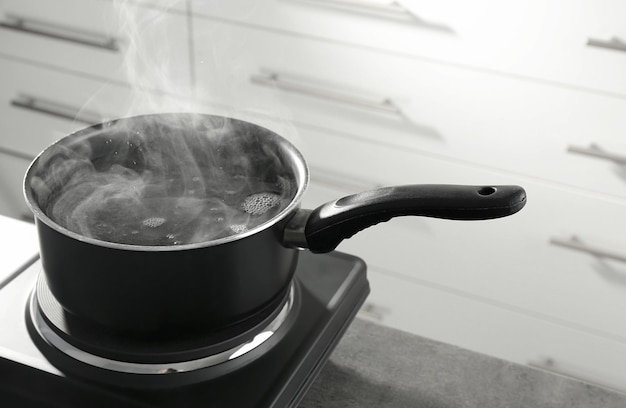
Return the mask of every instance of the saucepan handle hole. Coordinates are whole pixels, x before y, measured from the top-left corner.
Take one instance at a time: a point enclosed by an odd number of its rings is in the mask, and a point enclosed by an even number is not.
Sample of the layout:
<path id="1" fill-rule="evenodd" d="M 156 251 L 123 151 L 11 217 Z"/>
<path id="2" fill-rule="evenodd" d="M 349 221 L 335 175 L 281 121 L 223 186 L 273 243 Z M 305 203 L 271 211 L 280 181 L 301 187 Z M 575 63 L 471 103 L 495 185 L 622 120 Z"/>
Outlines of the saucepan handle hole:
<path id="1" fill-rule="evenodd" d="M 498 190 L 494 187 L 490 186 L 484 186 L 486 187 L 482 187 L 478 190 L 478 194 L 482 196 L 488 196 L 493 194 Z"/>

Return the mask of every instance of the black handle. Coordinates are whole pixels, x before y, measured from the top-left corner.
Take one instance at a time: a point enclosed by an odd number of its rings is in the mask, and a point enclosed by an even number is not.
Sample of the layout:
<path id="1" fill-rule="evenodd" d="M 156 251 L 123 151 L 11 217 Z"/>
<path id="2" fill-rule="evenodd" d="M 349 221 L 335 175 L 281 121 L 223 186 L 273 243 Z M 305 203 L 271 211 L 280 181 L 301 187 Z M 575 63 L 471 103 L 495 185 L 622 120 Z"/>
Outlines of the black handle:
<path id="1" fill-rule="evenodd" d="M 524 207 L 526 200 L 526 193 L 522 187 L 510 185 L 504 186 L 439 185 L 412 185 L 388 187 L 360 193 L 326 203 L 311 212 L 306 223 L 305 232 L 307 246 L 313 253 L 323 253 L 332 251 L 341 241 L 370 226 L 389 220 L 394 217 L 411 215 L 458 220 L 483 220 L 504 217 L 515 213 Z"/>

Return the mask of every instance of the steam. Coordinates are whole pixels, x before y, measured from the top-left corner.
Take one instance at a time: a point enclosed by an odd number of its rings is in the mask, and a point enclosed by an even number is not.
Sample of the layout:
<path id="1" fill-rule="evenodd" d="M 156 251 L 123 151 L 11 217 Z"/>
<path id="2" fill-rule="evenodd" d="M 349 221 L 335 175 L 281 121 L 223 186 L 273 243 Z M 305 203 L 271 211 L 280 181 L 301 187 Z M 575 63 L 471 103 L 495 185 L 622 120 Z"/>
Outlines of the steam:
<path id="1" fill-rule="evenodd" d="M 130 113 L 145 113 L 187 111 L 197 111 L 198 103 L 193 98 L 193 80 L 189 66 L 191 51 L 187 47 L 189 33 L 184 16 L 177 14 L 173 14 L 179 18 L 172 18 L 169 12 L 177 5 L 186 3 L 182 0 L 161 0 L 158 6 L 141 5 L 133 0 L 113 0 L 112 8 L 116 11 L 114 24 L 118 27 L 118 31 L 123 40 L 123 61 L 122 68 L 131 90 L 127 108 Z"/>
<path id="2" fill-rule="evenodd" d="M 162 0 L 158 6 L 141 6 L 130 0 L 113 0 L 118 25 L 124 39 L 124 67 L 131 90 L 127 108 L 127 116 L 143 113 L 147 115 L 122 119 L 87 129 L 65 138 L 45 151 L 31 169 L 28 180 L 35 203 L 52 221 L 78 234 L 103 241 L 134 245 L 166 246 L 200 243 L 244 233 L 270 220 L 291 202 L 297 189 L 292 161 L 278 147 L 272 133 L 260 127 L 238 120 L 215 116 L 169 112 L 204 112 L 207 108 L 196 96 L 208 90 L 196 87 L 188 58 L 194 50 L 181 50 L 181 44 L 188 45 L 186 38 L 191 34 L 180 18 L 171 20 L 166 11 L 184 0 Z M 295 136 L 294 127 L 282 121 L 276 123 L 282 135 Z M 242 117 L 245 106 L 234 106 L 229 116 Z M 283 109 L 278 105 L 270 109 Z"/>

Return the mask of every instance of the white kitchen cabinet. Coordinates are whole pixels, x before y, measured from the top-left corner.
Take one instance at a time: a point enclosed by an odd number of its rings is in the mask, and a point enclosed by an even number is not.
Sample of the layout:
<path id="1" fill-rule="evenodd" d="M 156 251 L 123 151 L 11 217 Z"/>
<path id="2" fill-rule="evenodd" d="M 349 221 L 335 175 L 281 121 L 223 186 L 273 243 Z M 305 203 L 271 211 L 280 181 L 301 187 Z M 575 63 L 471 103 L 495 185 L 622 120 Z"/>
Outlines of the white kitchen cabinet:
<path id="1" fill-rule="evenodd" d="M 47 70 L 40 67 L 8 59 L 0 58 L 0 68 L 4 74 L 0 82 L 0 113 L 4 119 L 0 124 L 0 146 L 13 150 L 33 158 L 47 146 L 58 139 L 76 130 L 99 122 L 117 112 L 113 112 L 114 103 L 106 103 L 98 98 L 98 102 L 92 97 L 100 92 L 103 86 L 101 82 L 77 77 L 56 71 Z"/>
<path id="2" fill-rule="evenodd" d="M 224 43 L 217 45 L 201 40 L 196 61 L 198 85 L 208 101 L 229 104 L 234 111 L 253 111 L 307 125 L 334 130 L 387 145 L 401 146 L 425 154 L 450 158 L 508 172 L 517 173 L 597 192 L 624 197 L 626 192 L 623 164 L 626 159 L 626 141 L 621 131 L 626 125 L 626 100 L 619 98 L 452 67 L 442 67 L 435 64 L 360 49 L 215 22 L 203 25 L 199 19 L 195 25 L 198 38 L 225 38 Z M 583 155 L 594 143 L 597 149 Z M 610 159 L 597 159 L 603 153 Z"/>
<path id="3" fill-rule="evenodd" d="M 138 87 L 177 93 L 189 92 L 190 78 L 186 19 L 183 15 L 166 12 L 159 8 L 137 6 L 132 3 L 125 10 L 116 10 L 111 0 L 5 0 L 0 3 L 0 54 L 84 76 L 123 83 L 130 83 Z M 141 37 L 134 35 L 141 32 Z"/>
<path id="4" fill-rule="evenodd" d="M 0 79 L 0 115 L 3 119 L 0 123 L 0 153 L 2 170 L 0 177 L 2 196 L 0 207 L 0 214 L 8 215 L 16 218 L 32 218 L 24 202 L 22 183 L 28 165 L 32 159 L 44 149 L 55 141 L 75 131 L 103 121 L 126 116 L 153 112 L 158 108 L 168 111 L 170 106 L 181 105 L 176 98 L 162 94 L 136 91 L 122 85 L 108 84 L 97 81 L 4 58 L 0 58 L 0 71 L 4 74 Z"/>
<path id="5" fill-rule="evenodd" d="M 427 337 L 520 364 L 525 364 L 621 391 L 626 392 L 623 380 L 626 369 L 626 345 L 622 342 L 600 336 L 561 321 L 530 315 L 525 311 L 460 292 L 396 275 L 390 272 L 370 267 L 367 272 L 372 290 L 358 317 Z"/>
<path id="6" fill-rule="evenodd" d="M 0 68 L 5 75 L 0 80 L 0 113 L 5 119 L 0 124 L 0 146 L 14 150 L 33 157 L 54 141 L 76 130 L 98 123 L 116 118 L 159 111 L 169 111 L 170 107 L 182 105 L 177 98 L 159 93 L 143 92 L 123 86 L 71 75 L 61 71 L 50 70 L 11 59 L 0 58 Z"/>
<path id="7" fill-rule="evenodd" d="M 626 286 L 618 277 L 626 273 L 626 265 L 615 261 L 599 259 L 587 253 L 574 251 L 551 243 L 554 238 L 569 239 L 573 234 L 588 244 L 602 247 L 620 254 L 622 233 L 626 228 L 623 201 L 604 200 L 582 193 L 556 189 L 534 182 L 527 178 L 496 173 L 465 165 L 424 157 L 418 158 L 409 152 L 347 140 L 338 135 L 316 134 L 307 155 L 313 167 L 312 182 L 307 205 L 314 205 L 335 199 L 356 189 L 349 184 L 343 189 L 339 186 L 346 173 L 337 173 L 333 184 L 318 179 L 314 170 L 324 163 L 336 163 L 349 160 L 355 171 L 347 176 L 349 180 L 376 180 L 380 185 L 437 183 L 478 185 L 517 184 L 524 186 L 528 194 L 528 204 L 519 213 L 503 219 L 471 222 L 414 217 L 399 218 L 367 229 L 342 243 L 339 249 L 363 257 L 372 267 L 390 271 L 396 274 L 514 307 L 535 315 L 542 315 L 626 341 L 626 326 L 614 324 L 620 317 L 619 311 L 626 307 Z M 346 159 L 346 151 L 351 151 L 350 158 Z"/>
<path id="8" fill-rule="evenodd" d="M 2 256 L 2 261 L 0 264 L 0 288 L 4 287 L 15 275 L 15 273 L 28 265 L 38 257 L 38 241 L 35 226 L 27 222 L 16 220 L 12 218 L 0 215 L 0 224 L 3 232 L 0 238 L 0 245 L 3 249 Z M 21 245 L 14 245 L 17 241 Z"/>
<path id="9" fill-rule="evenodd" d="M 481 72 L 522 77 L 616 95 L 626 95 L 626 24 L 626 4 L 619 0 L 579 0 L 567 2 L 533 0 L 524 2 L 485 0 L 467 2 L 462 0 L 426 1 L 326 0 L 239 0 L 224 2 L 217 0 L 192 0 L 191 5 L 194 12 L 210 20 L 207 25 L 225 21 L 232 22 L 242 27 L 260 27 L 270 32 L 290 34 L 294 37 L 315 39 L 328 44 L 341 43 L 361 48 L 374 49 L 386 55 L 403 55 L 415 57 L 422 62 L 434 62 L 444 66 L 459 66 Z"/>
<path id="10" fill-rule="evenodd" d="M 0 151 L 0 215 L 23 220 L 33 220 L 32 212 L 27 207 L 23 192 L 23 179 L 30 162 L 24 158 L 10 155 Z"/>
<path id="11" fill-rule="evenodd" d="M 529 201 L 525 208 L 511 217 L 495 220 L 470 222 L 411 217 L 403 217 L 371 227 L 342 242 L 337 249 L 363 257 L 368 265 L 372 293 L 360 315 L 374 321 L 519 363 L 530 364 L 619 389 L 626 365 L 616 357 L 626 342 L 626 332 L 621 324 L 621 310 L 626 306 L 625 263 L 616 260 L 554 245 L 552 239 L 568 240 L 575 234 L 583 243 L 623 257 L 621 233 L 624 229 L 624 200 L 604 197 L 565 187 L 559 188 L 522 175 L 505 174 L 455 161 L 418 155 L 408 150 L 357 140 L 348 136 L 309 129 L 300 131 L 299 144 L 311 166 L 311 185 L 302 204 L 310 209 L 344 195 L 383 185 L 417 183 L 471 184 L 520 184 L 526 189 Z"/>

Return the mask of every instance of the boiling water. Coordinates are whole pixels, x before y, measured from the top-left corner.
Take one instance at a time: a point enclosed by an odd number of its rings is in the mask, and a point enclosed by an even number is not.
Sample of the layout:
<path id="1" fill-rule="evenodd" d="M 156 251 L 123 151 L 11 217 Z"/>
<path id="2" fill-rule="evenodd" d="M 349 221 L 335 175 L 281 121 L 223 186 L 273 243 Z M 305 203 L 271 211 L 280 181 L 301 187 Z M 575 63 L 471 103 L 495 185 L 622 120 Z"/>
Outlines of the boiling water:
<path id="1" fill-rule="evenodd" d="M 246 232 L 272 219 L 290 204 L 297 189 L 291 163 L 260 135 L 246 133 L 246 129 L 237 128 L 226 135 L 188 132 L 184 137 L 172 138 L 173 130 L 166 128 L 161 135 L 157 133 L 149 137 L 134 131 L 111 137 L 99 135 L 76 144 L 57 146 L 41 164 L 40 168 L 31 181 L 31 186 L 43 211 L 56 223 L 78 234 L 109 242 L 147 246 L 151 245 L 166 246 L 206 242 Z"/>
<path id="2" fill-rule="evenodd" d="M 251 195 L 245 198 L 242 204 L 242 209 L 247 213 L 253 215 L 262 215 L 266 213 L 273 208 L 279 205 L 281 200 L 280 195 L 265 192 Z"/>
<path id="3" fill-rule="evenodd" d="M 153 228 L 157 228 L 164 224 L 166 220 L 164 218 L 158 217 L 151 217 L 146 219 L 141 223 L 145 226 Z"/>
<path id="4" fill-rule="evenodd" d="M 266 191 L 249 194 L 244 190 L 236 193 L 232 191 L 224 192 L 220 198 L 215 192 L 209 196 L 151 197 L 137 200 L 126 197 L 109 198 L 101 201 L 101 205 L 92 205 L 88 211 L 81 211 L 82 202 L 78 201 L 71 212 L 63 203 L 65 195 L 72 195 L 72 190 L 81 188 L 82 182 L 50 202 L 48 214 L 55 222 L 75 232 L 104 241 L 135 245 L 178 245 L 205 242 L 243 233 L 268 221 L 289 204 L 290 200 L 284 193 L 276 189 L 281 183 L 275 183 L 276 188 L 270 192 Z M 254 191 L 255 185 L 267 188 L 268 182 L 251 182 L 249 190 Z M 85 179 L 84 184 L 92 182 Z"/>

